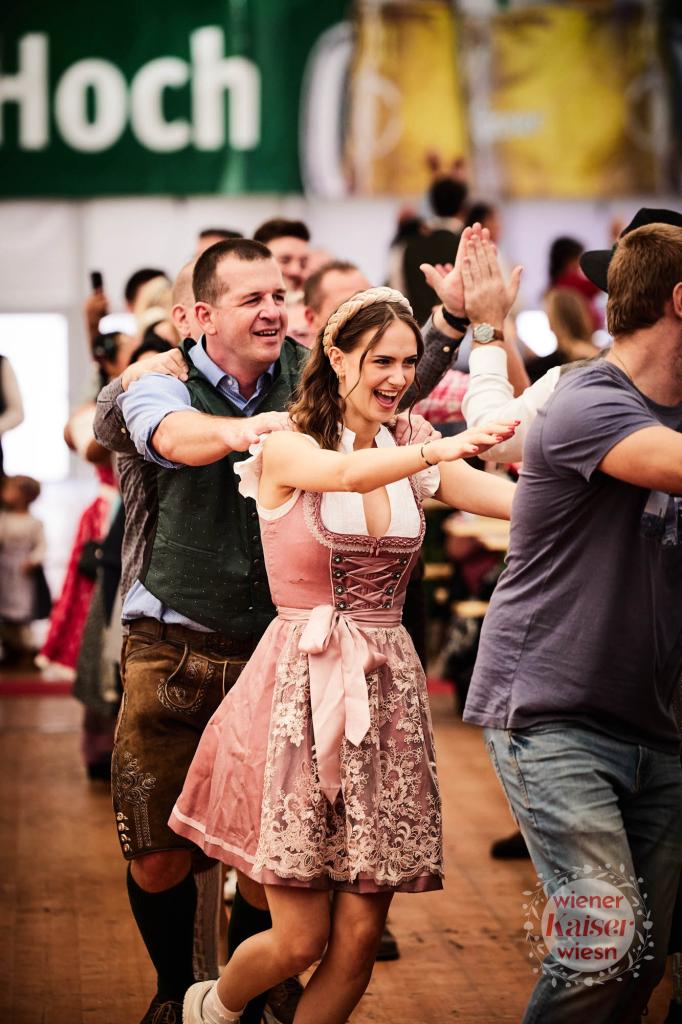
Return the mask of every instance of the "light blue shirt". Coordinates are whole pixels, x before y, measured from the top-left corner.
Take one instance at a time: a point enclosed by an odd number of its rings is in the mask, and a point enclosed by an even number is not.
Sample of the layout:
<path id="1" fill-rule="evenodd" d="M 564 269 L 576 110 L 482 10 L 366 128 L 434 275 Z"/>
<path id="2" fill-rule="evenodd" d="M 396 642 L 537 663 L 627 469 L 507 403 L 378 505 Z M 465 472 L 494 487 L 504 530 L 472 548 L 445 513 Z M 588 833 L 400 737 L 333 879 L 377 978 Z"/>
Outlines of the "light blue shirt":
<path id="1" fill-rule="evenodd" d="M 169 469 L 181 468 L 182 464 L 165 459 L 152 447 L 151 438 L 164 417 L 172 412 L 198 411 L 192 406 L 190 394 L 185 384 L 172 376 L 157 374 L 146 374 L 121 394 L 117 401 L 123 414 L 130 437 L 140 455 L 147 460 Z M 238 381 L 216 364 L 206 352 L 203 338 L 187 353 L 195 366 L 219 392 L 246 415 L 251 415 L 274 380 L 276 368 L 275 362 L 259 377 L 254 395 L 247 399 L 240 393 Z M 212 631 L 177 612 L 154 597 L 140 581 L 136 580 L 128 591 L 122 610 L 123 622 L 143 617 L 150 617 L 169 624 L 178 624 L 203 632 Z"/>

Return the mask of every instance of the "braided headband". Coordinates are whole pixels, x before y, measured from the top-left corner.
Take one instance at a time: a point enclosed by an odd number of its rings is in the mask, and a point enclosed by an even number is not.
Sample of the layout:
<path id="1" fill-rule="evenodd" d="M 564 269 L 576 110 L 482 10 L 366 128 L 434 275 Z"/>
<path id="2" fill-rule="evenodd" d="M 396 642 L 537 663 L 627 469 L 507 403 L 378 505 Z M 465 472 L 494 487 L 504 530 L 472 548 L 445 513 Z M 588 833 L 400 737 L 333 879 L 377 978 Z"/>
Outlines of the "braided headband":
<path id="1" fill-rule="evenodd" d="M 335 344 L 335 340 L 342 327 L 358 312 L 362 309 L 380 302 L 393 302 L 399 304 L 412 316 L 413 312 L 411 305 L 402 293 L 389 287 L 376 287 L 357 293 L 341 304 L 338 308 L 330 317 L 325 328 L 322 343 L 325 354 L 329 355 L 330 348 Z"/>

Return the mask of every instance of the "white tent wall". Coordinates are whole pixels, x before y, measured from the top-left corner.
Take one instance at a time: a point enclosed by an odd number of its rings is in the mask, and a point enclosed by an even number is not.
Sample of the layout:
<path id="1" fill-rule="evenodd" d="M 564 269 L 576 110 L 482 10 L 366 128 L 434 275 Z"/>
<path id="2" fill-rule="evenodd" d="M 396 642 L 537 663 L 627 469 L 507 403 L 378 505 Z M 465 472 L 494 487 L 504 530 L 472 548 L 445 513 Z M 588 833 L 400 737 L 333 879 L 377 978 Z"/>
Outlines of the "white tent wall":
<path id="1" fill-rule="evenodd" d="M 173 275 L 192 254 L 199 229 L 207 227 L 233 227 L 249 235 L 262 220 L 278 215 L 303 218 L 311 228 L 314 246 L 358 263 L 372 281 L 382 282 L 386 272 L 386 256 L 401 201 L 394 199 L 305 200 L 297 196 L 250 196 L 246 197 L 120 198 L 79 201 L 5 201 L 0 204 L 0 310 L 4 312 L 58 312 L 66 315 L 69 323 L 69 393 L 72 406 L 84 398 L 91 378 L 80 308 L 89 290 L 89 270 L 101 270 L 113 311 L 123 309 L 123 286 L 130 273 L 143 265 L 158 266 Z M 537 308 L 546 280 L 547 253 L 552 240 L 563 233 L 575 236 L 588 247 L 607 247 L 610 243 L 610 224 L 615 215 L 628 221 L 639 206 L 680 207 L 679 198 L 623 197 L 612 202 L 556 201 L 509 201 L 503 204 L 503 251 L 509 263 L 520 262 L 525 268 L 522 290 L 523 305 Z"/>

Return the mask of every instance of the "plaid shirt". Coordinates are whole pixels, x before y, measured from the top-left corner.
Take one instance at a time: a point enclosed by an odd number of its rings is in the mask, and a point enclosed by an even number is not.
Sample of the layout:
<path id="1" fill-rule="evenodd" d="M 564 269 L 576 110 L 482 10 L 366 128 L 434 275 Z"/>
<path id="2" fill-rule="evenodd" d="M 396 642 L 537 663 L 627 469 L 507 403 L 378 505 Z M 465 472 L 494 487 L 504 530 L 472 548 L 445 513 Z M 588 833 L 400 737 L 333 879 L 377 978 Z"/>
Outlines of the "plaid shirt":
<path id="1" fill-rule="evenodd" d="M 416 404 L 413 410 L 433 424 L 460 421 L 465 421 L 461 409 L 461 405 L 469 384 L 469 374 L 452 369 L 447 371 L 440 381 L 433 389 L 427 397 Z"/>

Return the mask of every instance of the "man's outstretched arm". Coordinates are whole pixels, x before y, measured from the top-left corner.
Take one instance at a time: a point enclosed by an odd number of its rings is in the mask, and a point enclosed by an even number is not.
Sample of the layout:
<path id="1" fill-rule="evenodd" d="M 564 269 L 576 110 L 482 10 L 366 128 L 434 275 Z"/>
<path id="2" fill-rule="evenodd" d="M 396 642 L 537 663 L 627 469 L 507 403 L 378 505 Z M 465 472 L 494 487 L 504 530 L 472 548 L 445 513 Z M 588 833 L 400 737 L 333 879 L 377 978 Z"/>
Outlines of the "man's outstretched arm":
<path id="1" fill-rule="evenodd" d="M 264 433 L 286 428 L 287 416 L 283 413 L 265 413 L 249 418 L 215 416 L 203 413 L 192 407 L 189 392 L 183 382 L 172 377 L 150 374 L 133 383 L 118 399 L 130 436 L 138 453 L 146 459 L 166 468 L 209 465 L 234 451 L 245 451 Z"/>

